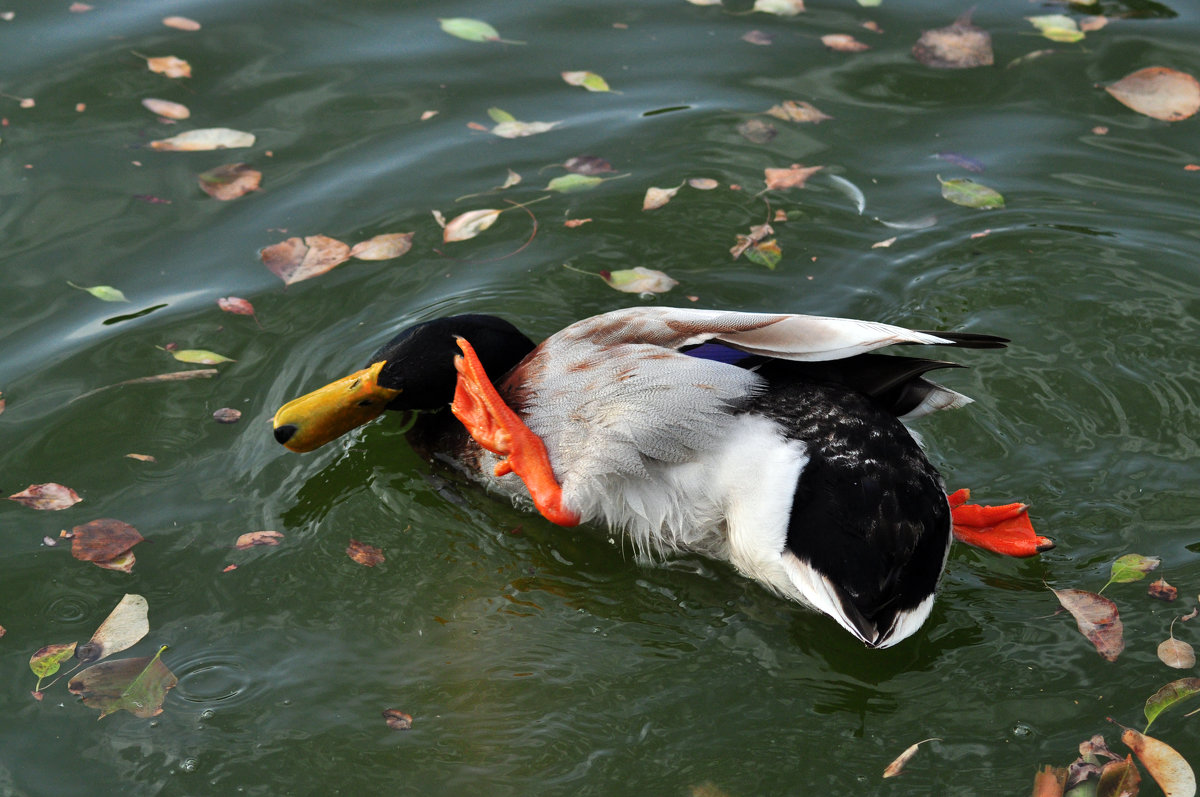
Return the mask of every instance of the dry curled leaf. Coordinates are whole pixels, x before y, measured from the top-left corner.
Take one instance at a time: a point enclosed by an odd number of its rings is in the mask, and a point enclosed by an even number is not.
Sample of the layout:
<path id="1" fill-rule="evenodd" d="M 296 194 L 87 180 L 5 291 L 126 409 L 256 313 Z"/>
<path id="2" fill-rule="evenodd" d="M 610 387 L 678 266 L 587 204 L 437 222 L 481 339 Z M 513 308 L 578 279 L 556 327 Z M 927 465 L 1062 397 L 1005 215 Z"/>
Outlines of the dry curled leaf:
<path id="1" fill-rule="evenodd" d="M 385 561 L 383 551 L 377 547 L 351 539 L 346 551 L 347 555 L 355 562 L 368 567 L 373 567 Z"/>
<path id="2" fill-rule="evenodd" d="M 396 709 L 388 709 L 381 713 L 388 727 L 394 730 L 410 730 L 412 726 L 412 716 L 406 713 Z"/>
<path id="3" fill-rule="evenodd" d="M 652 187 L 648 188 L 644 197 L 642 209 L 645 211 L 659 208 L 667 204 L 676 194 L 682 186 L 682 185 L 671 188 L 664 188 Z"/>
<path id="4" fill-rule="evenodd" d="M 232 424 L 238 422 L 242 416 L 242 412 L 234 408 L 224 407 L 213 412 L 213 419 L 219 423 L 228 424 Z"/>
<path id="5" fill-rule="evenodd" d="M 309 279 L 326 273 L 349 258 L 350 247 L 343 242 L 321 235 L 303 237 L 294 237 L 263 249 L 259 254 L 265 266 L 283 280 L 286 285 Z"/>
<path id="6" fill-rule="evenodd" d="M 149 147 L 161 151 L 209 151 L 221 149 L 251 147 L 255 142 L 255 135 L 246 132 L 227 128 L 207 128 L 189 131 L 166 139 L 151 141 Z"/>
<path id="7" fill-rule="evenodd" d="M 145 539 L 133 526 L 113 518 L 101 518 L 72 528 L 72 556 L 78 560 L 90 562 L 104 568 L 130 572 L 135 560 L 130 549 Z"/>
<path id="8" fill-rule="evenodd" d="M 162 24 L 175 29 L 187 31 L 196 31 L 201 29 L 201 24 L 192 19 L 180 16 L 169 16 L 162 19 Z"/>
<path id="9" fill-rule="evenodd" d="M 245 550 L 257 546 L 275 546 L 279 544 L 284 535 L 277 531 L 271 530 L 262 530 L 243 534 L 238 537 L 235 543 L 235 550 Z"/>
<path id="10" fill-rule="evenodd" d="M 263 174 L 244 163 L 232 163 L 222 165 L 200 174 L 198 178 L 199 187 L 210 196 L 218 200 L 227 201 L 239 198 L 250 192 L 259 189 Z"/>
<path id="11" fill-rule="evenodd" d="M 817 109 L 811 102 L 787 100 L 773 106 L 765 112 L 769 115 L 782 120 L 803 123 L 817 123 L 834 118 Z"/>
<path id="12" fill-rule="evenodd" d="M 852 36 L 847 34 L 826 34 L 821 37 L 821 41 L 826 47 L 839 52 L 860 52 L 870 49 L 870 46 L 856 39 Z"/>
<path id="13" fill-rule="evenodd" d="M 989 32 L 971 24 L 969 10 L 950 25 L 942 28 L 925 31 L 911 50 L 918 62 L 934 68 L 957 69 L 993 65 L 994 59 Z"/>
<path id="14" fill-rule="evenodd" d="M 790 168 L 769 168 L 764 170 L 767 190 L 775 190 L 795 188 L 803 188 L 808 178 L 825 167 L 821 166 L 805 167 L 793 163 Z"/>
<path id="15" fill-rule="evenodd" d="M 887 778 L 893 777 L 902 773 L 903 769 L 916 753 L 920 745 L 930 741 L 935 741 L 940 740 L 940 737 L 932 737 L 913 744 L 905 750 L 885 768 L 882 777 Z"/>
<path id="16" fill-rule="evenodd" d="M 191 78 L 191 68 L 188 62 L 173 56 L 147 58 L 147 64 L 150 71 L 164 75 L 170 78 Z"/>
<path id="17" fill-rule="evenodd" d="M 255 311 L 253 305 L 248 300 L 238 297 L 222 297 L 217 299 L 218 306 L 222 311 L 240 315 L 255 316 Z"/>
<path id="18" fill-rule="evenodd" d="M 1135 111 L 1159 120 L 1171 122 L 1188 118 L 1200 111 L 1200 82 L 1191 74 L 1165 67 L 1155 66 L 1133 72 L 1105 89 L 1111 95 L 1120 102 Z"/>
<path id="19" fill-rule="evenodd" d="M 158 116 L 173 120 L 183 120 L 190 117 L 190 110 L 184 105 L 174 102 L 160 99 L 150 98 L 146 98 L 141 101 L 145 108 Z"/>
<path id="20" fill-rule="evenodd" d="M 473 238 L 493 225 L 502 211 L 498 209 L 481 209 L 463 213 L 446 223 L 443 233 L 443 242 L 450 242 L 468 240 Z"/>
<path id="21" fill-rule="evenodd" d="M 1148 595 L 1155 598 L 1169 602 L 1177 599 L 1178 593 L 1178 589 L 1161 578 L 1149 584 L 1148 591 Z"/>
<path id="22" fill-rule="evenodd" d="M 61 484 L 54 483 L 31 484 L 24 490 L 8 497 L 10 499 L 33 509 L 44 510 L 62 510 L 74 505 L 82 500 L 74 490 Z"/>

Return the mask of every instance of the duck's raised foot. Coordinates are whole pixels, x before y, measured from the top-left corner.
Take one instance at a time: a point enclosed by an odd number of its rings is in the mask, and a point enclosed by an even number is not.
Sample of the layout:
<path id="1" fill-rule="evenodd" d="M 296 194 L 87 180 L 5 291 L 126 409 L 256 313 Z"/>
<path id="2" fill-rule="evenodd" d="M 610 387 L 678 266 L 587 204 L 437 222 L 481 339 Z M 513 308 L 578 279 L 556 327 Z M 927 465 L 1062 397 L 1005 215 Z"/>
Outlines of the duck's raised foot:
<path id="1" fill-rule="evenodd" d="M 961 489 L 948 496 L 952 514 L 954 536 L 961 542 L 997 553 L 1017 557 L 1028 557 L 1053 548 L 1054 544 L 1050 539 L 1036 534 L 1029 519 L 1026 505 L 1017 503 L 1000 506 L 984 506 L 964 503 L 970 498 L 970 490 Z"/>
<path id="2" fill-rule="evenodd" d="M 563 506 L 561 487 L 556 479 L 543 443 L 506 404 L 489 379 L 472 346 L 466 339 L 459 337 L 456 342 L 464 354 L 455 357 L 454 363 L 458 374 L 456 389 L 451 411 L 463 424 L 473 439 L 486 449 L 502 457 L 495 469 L 496 477 L 515 472 L 525 484 L 539 512 L 548 520 L 560 526 L 576 526 L 580 520 L 579 515 Z"/>

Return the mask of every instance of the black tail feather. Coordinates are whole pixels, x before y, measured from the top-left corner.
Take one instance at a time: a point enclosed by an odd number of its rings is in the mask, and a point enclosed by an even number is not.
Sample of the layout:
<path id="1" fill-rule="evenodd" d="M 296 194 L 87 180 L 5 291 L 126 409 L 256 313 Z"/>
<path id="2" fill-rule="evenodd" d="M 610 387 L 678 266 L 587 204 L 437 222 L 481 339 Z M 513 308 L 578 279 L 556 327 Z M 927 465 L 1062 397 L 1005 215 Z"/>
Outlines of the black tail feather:
<path id="1" fill-rule="evenodd" d="M 987 349 L 1004 348 L 1011 341 L 1003 337 L 979 333 L 918 330 L 923 333 L 933 335 L 951 341 L 951 345 L 966 348 L 980 348 Z"/>

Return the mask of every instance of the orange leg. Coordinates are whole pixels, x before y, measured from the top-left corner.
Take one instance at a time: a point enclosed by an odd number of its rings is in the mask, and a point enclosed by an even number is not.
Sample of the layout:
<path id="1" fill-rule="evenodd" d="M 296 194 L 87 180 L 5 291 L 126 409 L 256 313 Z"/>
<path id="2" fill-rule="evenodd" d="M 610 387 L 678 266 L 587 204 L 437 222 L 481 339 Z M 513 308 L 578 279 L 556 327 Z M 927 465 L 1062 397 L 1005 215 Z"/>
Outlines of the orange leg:
<path id="1" fill-rule="evenodd" d="M 962 542 L 994 552 L 1016 557 L 1029 557 L 1054 547 L 1054 542 L 1036 534 L 1029 519 L 1026 505 L 1018 503 L 1000 506 L 988 506 L 965 504 L 970 496 L 969 490 L 961 489 L 948 496 L 951 509 L 955 537 Z"/>
<path id="2" fill-rule="evenodd" d="M 497 477 L 512 472 L 517 474 L 525 484 L 539 512 L 550 521 L 560 526 L 575 526 L 581 521 L 579 515 L 563 506 L 561 488 L 556 479 L 543 443 L 505 403 L 489 379 L 471 344 L 460 336 L 457 341 L 464 355 L 455 357 L 455 367 L 459 374 L 451 411 L 464 425 L 471 436 L 484 448 L 502 457 L 494 470 Z"/>

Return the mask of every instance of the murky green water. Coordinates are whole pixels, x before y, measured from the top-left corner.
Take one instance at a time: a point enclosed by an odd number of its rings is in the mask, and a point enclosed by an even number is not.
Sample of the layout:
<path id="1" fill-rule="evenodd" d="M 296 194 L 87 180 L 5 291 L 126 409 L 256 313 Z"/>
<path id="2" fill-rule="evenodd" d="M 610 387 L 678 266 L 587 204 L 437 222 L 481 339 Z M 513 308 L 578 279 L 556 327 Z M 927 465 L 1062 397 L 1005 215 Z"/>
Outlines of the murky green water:
<path id="1" fill-rule="evenodd" d="M 992 33 L 998 67 L 932 71 L 908 54 L 922 29 L 948 24 L 959 11 L 934 2 L 817 2 L 796 18 L 734 14 L 677 0 L 619 3 L 348 2 L 98 3 L 86 14 L 48 3 L 10 3 L 14 19 L 0 23 L 0 89 L 37 106 L 2 100 L 0 138 L 0 392 L 0 472 L 5 496 L 34 483 L 63 482 L 85 499 L 60 513 L 0 505 L 0 793 L 19 795 L 619 794 L 684 795 L 705 782 L 727 794 L 1027 794 L 1039 763 L 1068 764 L 1080 739 L 1112 729 L 1105 716 L 1138 725 L 1146 696 L 1183 673 L 1160 664 L 1154 648 L 1200 591 L 1197 442 L 1200 436 L 1197 251 L 1197 119 L 1168 125 L 1131 112 L 1094 86 L 1152 64 L 1199 72 L 1200 15 L 1192 3 L 1105 2 L 1107 13 L 1136 12 L 1070 45 L 1039 38 L 1023 16 L 1061 11 L 1017 1 L 980 4 L 974 21 Z M 500 312 L 539 338 L 580 317 L 644 301 L 561 266 L 593 271 L 648 265 L 681 281 L 656 302 L 842 315 L 1011 336 L 1008 352 L 963 354 L 973 368 L 945 378 L 978 403 L 919 426 L 951 486 L 970 486 L 981 501 L 1025 500 L 1058 549 L 1033 561 L 1004 560 L 959 546 L 952 554 L 936 611 L 922 634 L 892 650 L 868 653 L 832 624 L 773 598 L 724 567 L 697 558 L 644 567 L 600 530 L 560 530 L 434 471 L 408 450 L 394 419 L 316 455 L 288 455 L 271 440 L 266 423 L 279 403 L 354 367 L 402 325 L 453 311 Z M 126 655 L 163 655 L 180 680 L 153 721 L 120 712 L 101 721 L 58 683 L 36 703 L 27 659 L 43 644 L 87 639 L 125 592 L 148 598 L 151 633 Z M 1182 599 L 1170 605 L 1147 598 L 1144 583 L 1110 587 L 1124 618 L 1128 649 L 1115 664 L 1100 659 L 1044 586 L 1099 589 L 1114 558 L 1131 550 L 1160 556 Z M 258 261 L 257 250 L 291 235 L 325 234 L 349 241 L 412 230 L 414 249 L 396 261 L 352 262 L 288 289 Z M 575 155 L 605 157 L 624 178 L 534 204 L 538 228 L 518 209 L 473 241 L 444 245 L 432 216 L 533 200 Z M 98 569 L 41 540 L 101 516 L 123 519 L 145 535 L 131 575 Z M 214 380 L 125 386 L 71 401 L 100 386 L 183 368 L 158 347 L 172 343 L 235 357 Z M 785 257 L 775 271 L 729 257 L 736 236 L 767 218 L 765 199 L 791 216 L 775 230 Z M 259 143 L 236 152 L 154 153 L 145 143 L 195 127 L 253 131 Z M 197 190 L 197 173 L 238 159 L 264 172 L 263 191 L 223 204 Z M 816 126 L 777 121 L 774 140 L 751 143 L 736 126 L 784 100 L 807 100 L 835 118 Z M 758 198 L 764 168 L 822 164 L 866 192 L 865 214 L 826 177 Z M 977 212 L 941 199 L 937 176 L 972 176 L 1005 194 L 1006 209 Z M 525 121 L 563 121 L 545 134 L 507 141 L 473 129 L 494 105 Z M 440 32 L 437 17 L 482 17 L 519 45 L 470 43 Z M 1177 711 L 1158 719 L 1155 733 L 1198 762 L 1195 722 Z M 644 190 L 696 176 L 720 180 L 720 190 L 683 189 L 666 208 L 642 212 Z M 940 736 L 901 778 L 882 782 L 881 769 L 911 742 Z M 169 128 L 139 106 L 145 96 L 185 102 L 193 118 Z M 178 82 L 150 73 L 136 53 L 188 59 L 195 77 Z M 561 70 L 595 70 L 621 93 L 589 93 L 561 81 Z M 368 570 L 344 555 L 351 537 L 383 548 L 387 562 Z M 285 534 L 280 547 L 233 551 L 237 535 L 265 528 Z M 824 33 L 851 33 L 873 49 L 841 54 L 821 46 Z M 122 288 L 129 304 L 104 304 L 65 282 Z M 220 312 L 216 297 L 250 298 L 261 322 Z M 192 34 L 161 26 L 165 13 L 187 14 L 205 26 Z M 390 731 L 379 715 L 391 707 L 413 715 L 412 731 Z M 525 180 L 499 195 L 454 201 L 503 183 L 508 168 Z M 986 167 L 975 176 L 934 154 L 951 151 Z M 897 231 L 878 223 L 933 216 L 933 227 Z M 1006 70 L 1012 58 L 1047 47 L 1055 54 Z M 223 406 L 245 413 L 234 426 L 210 419 Z M 752 29 L 775 37 L 766 47 L 739 38 Z"/>

